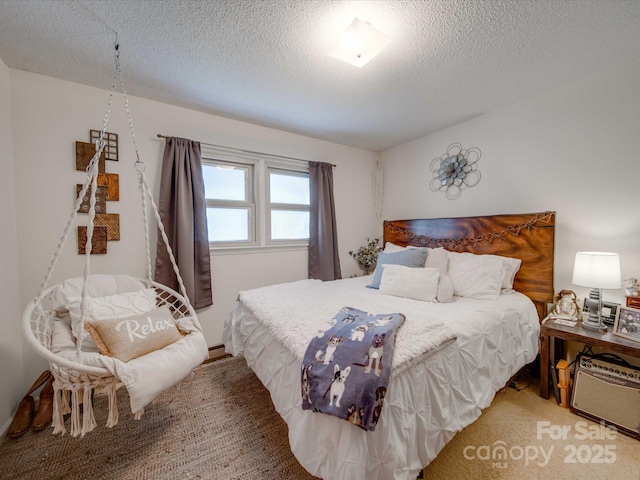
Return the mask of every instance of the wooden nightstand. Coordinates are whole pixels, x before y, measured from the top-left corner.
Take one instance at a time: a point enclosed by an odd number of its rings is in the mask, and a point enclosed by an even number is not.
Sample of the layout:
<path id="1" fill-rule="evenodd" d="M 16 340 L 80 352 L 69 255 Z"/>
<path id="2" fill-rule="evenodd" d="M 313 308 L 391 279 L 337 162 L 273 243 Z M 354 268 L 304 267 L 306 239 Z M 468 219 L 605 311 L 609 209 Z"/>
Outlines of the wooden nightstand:
<path id="1" fill-rule="evenodd" d="M 640 342 L 636 342 L 619 336 L 613 335 L 610 327 L 606 333 L 600 333 L 582 328 L 580 322 L 574 327 L 572 327 L 555 324 L 553 320 L 549 320 L 541 326 L 540 336 L 541 340 L 540 361 L 540 396 L 546 399 L 549 399 L 549 376 L 550 366 L 555 364 L 555 360 L 551 365 L 549 357 L 550 351 L 550 343 L 552 339 L 569 340 L 592 346 L 600 347 L 605 349 L 609 352 L 620 353 L 636 357 L 640 357 Z"/>

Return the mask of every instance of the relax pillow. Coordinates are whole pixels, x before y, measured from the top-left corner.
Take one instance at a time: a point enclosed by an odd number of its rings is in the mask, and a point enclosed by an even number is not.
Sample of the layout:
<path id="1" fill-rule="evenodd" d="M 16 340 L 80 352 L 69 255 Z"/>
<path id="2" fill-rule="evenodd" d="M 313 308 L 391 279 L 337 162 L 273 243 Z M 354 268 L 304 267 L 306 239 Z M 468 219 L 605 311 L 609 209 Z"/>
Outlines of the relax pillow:
<path id="1" fill-rule="evenodd" d="M 391 264 L 402 265 L 407 267 L 418 268 L 424 267 L 425 262 L 427 255 L 427 250 L 422 248 L 415 249 L 408 249 L 392 253 L 386 253 L 382 252 L 378 254 L 377 262 L 372 281 L 368 287 L 377 289 L 379 288 L 383 270 L 382 265 Z"/>
<path id="2" fill-rule="evenodd" d="M 117 358 L 124 362 L 137 358 L 154 351 L 159 350 L 173 343 L 182 337 L 167 306 L 163 306 L 154 310 L 133 316 L 100 320 L 85 321 L 85 329 L 89 332 L 96 344 L 101 354 Z"/>
<path id="3" fill-rule="evenodd" d="M 469 253 L 459 253 L 449 252 L 449 269 L 448 271 L 454 286 L 454 295 L 469 298 L 495 300 L 500 294 L 503 278 L 503 264 L 499 259 L 494 256 L 484 255 L 476 255 Z"/>
<path id="4" fill-rule="evenodd" d="M 148 312 L 156 308 L 156 293 L 154 289 L 144 289 L 131 292 L 101 297 L 86 297 L 85 302 L 85 322 L 117 318 Z M 81 315 L 81 297 L 76 297 L 68 300 L 67 306 L 71 319 L 71 328 L 74 335 L 77 339 L 81 331 L 80 319 Z"/>
<path id="5" fill-rule="evenodd" d="M 434 302 L 436 299 L 438 288 L 439 271 L 435 268 L 413 268 L 400 265 L 386 264 L 384 266 L 379 289 L 381 293 L 401 297 L 430 302 Z"/>

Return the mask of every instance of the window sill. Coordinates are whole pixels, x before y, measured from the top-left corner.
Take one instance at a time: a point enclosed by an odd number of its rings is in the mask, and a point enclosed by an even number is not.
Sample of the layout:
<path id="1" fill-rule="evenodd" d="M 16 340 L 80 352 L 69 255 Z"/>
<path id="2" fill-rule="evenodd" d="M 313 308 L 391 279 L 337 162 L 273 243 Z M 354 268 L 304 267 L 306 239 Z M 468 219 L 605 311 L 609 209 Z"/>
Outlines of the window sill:
<path id="1" fill-rule="evenodd" d="M 248 254 L 271 253 L 287 251 L 304 251 L 308 250 L 308 244 L 294 244 L 284 245 L 278 244 L 276 245 L 244 246 L 218 247 L 210 247 L 210 256 L 241 254 Z"/>

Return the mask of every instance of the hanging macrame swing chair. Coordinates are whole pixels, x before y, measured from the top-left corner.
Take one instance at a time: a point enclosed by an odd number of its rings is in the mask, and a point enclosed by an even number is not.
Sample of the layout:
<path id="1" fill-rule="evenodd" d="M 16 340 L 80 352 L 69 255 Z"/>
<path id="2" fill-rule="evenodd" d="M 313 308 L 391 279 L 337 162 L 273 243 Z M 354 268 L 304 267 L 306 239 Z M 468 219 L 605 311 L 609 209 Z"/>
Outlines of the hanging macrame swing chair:
<path id="1" fill-rule="evenodd" d="M 96 151 L 87 168 L 87 176 L 38 294 L 26 307 L 22 320 L 25 337 L 36 352 L 47 360 L 54 378 L 53 433 L 66 433 L 64 416 L 70 412 L 70 432 L 72 436 L 84 435 L 96 427 L 92 403 L 94 394 L 107 393 L 109 410 L 106 426 L 112 428 L 118 421 L 116 392 L 122 385 L 128 390 L 131 410 L 137 420 L 142 416 L 145 407 L 161 393 L 187 377 L 208 355 L 207 345 L 195 312 L 189 300 L 157 208 L 145 176 L 146 165 L 140 160 L 132 119 L 120 66 L 120 49 L 116 38 L 115 49 L 115 71 L 100 137 L 96 144 Z M 143 224 L 147 250 L 147 279 L 141 279 L 124 274 L 110 275 L 89 273 L 94 225 L 99 159 L 105 146 L 105 133 L 117 81 L 120 85 L 136 156 L 134 168 L 137 173 L 142 207 Z M 87 192 L 90 196 L 84 271 L 82 276 L 71 278 L 51 287 L 49 283 L 59 256 Z M 180 293 L 152 280 L 151 255 L 147 209 L 149 202 L 178 281 Z"/>

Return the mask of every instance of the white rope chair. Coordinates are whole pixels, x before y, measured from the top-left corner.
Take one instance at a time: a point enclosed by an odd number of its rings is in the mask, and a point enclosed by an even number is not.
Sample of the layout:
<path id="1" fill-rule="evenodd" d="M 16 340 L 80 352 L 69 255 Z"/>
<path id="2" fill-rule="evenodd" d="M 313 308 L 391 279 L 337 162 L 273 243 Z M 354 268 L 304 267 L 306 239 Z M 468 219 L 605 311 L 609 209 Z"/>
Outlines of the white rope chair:
<path id="1" fill-rule="evenodd" d="M 87 286 L 92 276 L 90 272 L 90 259 L 94 226 L 99 158 L 105 146 L 104 139 L 116 84 L 119 80 L 136 155 L 134 166 L 137 173 L 141 200 L 147 259 L 147 279 L 135 279 L 146 288 L 154 290 L 156 307 L 168 307 L 178 327 L 183 327 L 190 346 L 189 350 L 174 355 L 176 362 L 182 362 L 181 368 L 167 368 L 165 383 L 175 384 L 182 379 L 207 357 L 207 345 L 195 312 L 189 300 L 155 202 L 145 176 L 146 166 L 140 159 L 132 118 L 120 67 L 120 50 L 116 37 L 115 52 L 115 71 L 100 137 L 96 144 L 96 152 L 87 169 L 87 178 L 79 194 L 74 208 L 38 293 L 25 309 L 22 320 L 24 335 L 28 342 L 40 356 L 47 360 L 54 379 L 53 433 L 65 434 L 64 415 L 71 412 L 71 436 L 84 435 L 96 427 L 92 406 L 93 391 L 107 392 L 109 411 L 106 427 L 112 427 L 118 422 L 116 391 L 125 384 L 105 367 L 89 364 L 83 359 L 83 335 L 78 335 L 73 354 L 64 356 L 52 350 L 52 338 L 54 330 L 54 322 L 61 322 L 56 309 L 56 293 L 62 284 L 49 287 L 49 282 L 63 247 L 85 196 L 90 191 L 89 216 L 85 254 L 85 265 L 81 284 L 80 329 L 84 327 L 87 299 L 89 295 Z M 148 203 L 150 205 L 177 277 L 180 293 L 152 280 L 151 253 L 147 215 Z M 138 408 L 134 413 L 137 419 L 141 418 L 144 408 Z M 82 404 L 82 421 L 79 413 Z M 174 378 L 179 371 L 181 378 Z"/>

